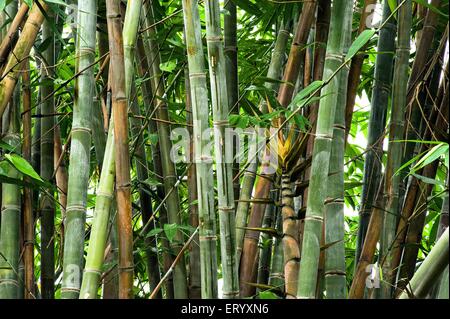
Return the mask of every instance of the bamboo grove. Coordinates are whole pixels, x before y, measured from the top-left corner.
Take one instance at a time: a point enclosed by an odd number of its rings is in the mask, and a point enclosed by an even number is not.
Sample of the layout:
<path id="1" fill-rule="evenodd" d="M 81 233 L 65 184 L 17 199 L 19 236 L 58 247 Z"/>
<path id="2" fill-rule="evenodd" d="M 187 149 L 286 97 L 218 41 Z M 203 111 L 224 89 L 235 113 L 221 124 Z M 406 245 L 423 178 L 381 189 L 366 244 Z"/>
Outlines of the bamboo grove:
<path id="1" fill-rule="evenodd" d="M 13 299 L 174 299 L 254 298 L 259 299 L 401 299 L 410 298 L 448 299 L 449 262 L 448 195 L 449 76 L 448 71 L 448 0 L 320 0 L 298 1 L 242 0 L 36 0 L 4 0 L 0 2 L 0 203 L 0 298 Z"/>

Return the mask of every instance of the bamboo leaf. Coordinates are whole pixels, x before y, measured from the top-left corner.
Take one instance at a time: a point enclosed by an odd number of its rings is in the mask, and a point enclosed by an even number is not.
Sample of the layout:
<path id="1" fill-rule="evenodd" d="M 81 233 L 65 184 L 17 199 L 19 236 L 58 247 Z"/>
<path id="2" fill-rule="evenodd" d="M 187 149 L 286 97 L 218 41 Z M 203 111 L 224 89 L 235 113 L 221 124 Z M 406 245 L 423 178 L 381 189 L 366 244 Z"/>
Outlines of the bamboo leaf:
<path id="1" fill-rule="evenodd" d="M 176 224 L 164 224 L 163 229 L 164 227 L 164 231 L 169 242 L 172 242 L 176 235 L 178 229 L 178 225 Z"/>
<path id="2" fill-rule="evenodd" d="M 414 174 L 410 174 L 413 176 L 427 184 L 443 186 L 445 186 L 445 183 L 441 181 L 417 174 L 413 173 Z"/>
<path id="3" fill-rule="evenodd" d="M 261 16 L 262 14 L 257 5 L 248 0 L 232 0 L 236 5 L 252 15 Z"/>
<path id="4" fill-rule="evenodd" d="M 146 236 L 146 238 L 155 236 L 161 233 L 162 231 L 163 233 L 163 229 L 159 228 L 155 228 L 151 230 L 150 230 Z"/>
<path id="5" fill-rule="evenodd" d="M 36 172 L 33 168 L 25 159 L 18 155 L 14 154 L 5 154 L 5 158 L 19 171 L 24 174 L 34 179 L 43 183 L 45 182 L 41 179 L 41 178 Z"/>
<path id="6" fill-rule="evenodd" d="M 445 143 L 442 144 L 438 145 L 437 145 L 432 148 L 413 168 L 413 170 L 416 170 L 424 167 L 433 162 L 439 158 L 448 151 L 449 147 L 449 145 Z"/>
<path id="7" fill-rule="evenodd" d="M 370 29 L 368 30 L 364 30 L 356 39 L 352 44 L 349 49 L 345 59 L 348 60 L 354 57 L 360 50 L 360 49 L 364 47 L 377 31 Z"/>
<path id="8" fill-rule="evenodd" d="M 412 0 L 415 2 L 419 4 L 424 7 L 425 7 L 438 14 L 446 18 L 448 18 L 448 15 L 441 11 L 437 8 L 432 5 L 425 0 Z"/>

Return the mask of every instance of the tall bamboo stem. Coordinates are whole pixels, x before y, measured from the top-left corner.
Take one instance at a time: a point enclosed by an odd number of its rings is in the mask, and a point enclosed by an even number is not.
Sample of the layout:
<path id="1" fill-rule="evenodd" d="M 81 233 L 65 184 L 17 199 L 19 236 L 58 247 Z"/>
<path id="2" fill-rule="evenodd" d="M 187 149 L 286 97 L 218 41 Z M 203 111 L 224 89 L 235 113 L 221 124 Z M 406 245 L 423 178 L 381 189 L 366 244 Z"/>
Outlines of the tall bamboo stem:
<path id="1" fill-rule="evenodd" d="M 317 278 L 323 222 L 323 217 L 324 206 L 327 194 L 327 185 L 324 181 L 328 180 L 328 175 L 330 160 L 331 144 L 333 133 L 337 95 L 341 84 L 341 76 L 336 76 L 322 90 L 323 97 L 320 102 L 314 146 L 308 197 L 301 256 L 297 298 L 315 298 Z M 324 79 L 328 77 L 335 72 L 344 61 L 348 43 L 346 39 L 351 29 L 352 7 L 353 1 L 333 2 L 331 14 L 330 30 L 327 48 L 327 56 L 324 71 Z"/>
<path id="2" fill-rule="evenodd" d="M 383 133 L 385 129 L 388 104 L 391 91 L 391 85 L 394 57 L 396 28 L 395 23 L 396 19 L 392 17 L 379 32 L 379 36 L 377 48 L 378 53 L 375 65 L 374 85 L 371 100 L 371 109 L 369 121 L 367 148 L 364 164 L 364 169 L 363 184 L 361 198 L 361 206 L 359 212 L 359 222 L 356 253 L 356 260 L 358 260 L 361 252 L 370 218 L 370 214 L 381 178 Z M 385 23 L 391 12 L 388 1 L 386 0 L 383 5 L 383 14 L 382 23 Z"/>
<path id="3" fill-rule="evenodd" d="M 61 297 L 67 299 L 76 299 L 79 295 L 83 268 L 84 250 L 84 241 L 88 183 L 89 183 L 90 152 L 91 144 L 92 112 L 95 93 L 94 84 L 94 75 L 93 68 L 86 68 L 93 63 L 95 58 L 97 3 L 93 0 L 80 0 L 78 4 L 78 24 L 76 44 L 77 66 L 78 70 L 84 70 L 77 79 L 71 135 L 71 143 L 68 174 L 68 185 L 65 230 L 63 276 L 61 291 Z"/>
<path id="4" fill-rule="evenodd" d="M 382 283 L 381 297 L 386 298 L 390 298 L 392 289 L 389 278 L 393 275 L 392 271 L 391 259 L 389 255 L 389 250 L 393 242 L 395 236 L 399 211 L 399 194 L 400 176 L 396 172 L 401 165 L 403 145 L 397 141 L 402 139 L 404 127 L 404 113 L 406 105 L 410 47 L 410 39 L 412 19 L 412 4 L 410 0 L 407 0 L 400 8 L 398 12 L 398 32 L 396 56 L 393 84 L 392 108 L 389 129 L 389 139 L 388 154 L 385 175 L 384 195 L 385 197 L 385 209 L 381 239 L 380 255 L 382 259 L 386 256 L 383 265 L 383 273 L 387 280 Z"/>
<path id="5" fill-rule="evenodd" d="M 209 138 L 203 136 L 204 132 L 209 130 L 209 116 L 208 95 L 204 62 L 202 43 L 200 19 L 198 9 L 198 0 L 183 0 L 183 9 L 190 81 L 191 85 L 191 94 L 194 129 L 194 160 L 197 170 L 197 180 L 198 194 L 202 194 L 198 201 L 199 220 L 200 226 L 199 232 L 200 244 L 200 255 L 202 298 L 217 298 L 217 279 L 216 234 L 213 185 L 212 164 L 211 154 L 207 152 L 207 145 Z"/>
<path id="6" fill-rule="evenodd" d="M 239 295 L 238 276 L 238 270 L 236 260 L 235 219 L 235 209 L 234 202 L 232 164 L 234 159 L 230 156 L 234 153 L 230 149 L 232 136 L 228 131 L 229 127 L 228 116 L 228 101 L 225 72 L 225 58 L 223 50 L 223 41 L 220 22 L 220 10 L 219 1 L 215 0 L 206 0 L 206 27 L 212 102 L 214 126 L 214 132 L 216 164 L 220 233 L 221 255 L 223 278 L 223 294 L 224 298 L 231 299 L 235 298 Z"/>
<path id="7" fill-rule="evenodd" d="M 133 251 L 132 214 L 131 205 L 130 162 L 128 139 L 128 107 L 126 91 L 123 38 L 122 33 L 122 26 L 120 10 L 120 1 L 116 0 L 107 0 L 106 4 L 108 27 L 110 59 L 112 111 L 114 114 L 114 141 L 115 147 L 116 193 L 118 213 L 119 263 L 118 267 L 119 271 L 119 298 L 124 299 L 128 299 L 133 298 L 133 274 L 134 270 Z"/>

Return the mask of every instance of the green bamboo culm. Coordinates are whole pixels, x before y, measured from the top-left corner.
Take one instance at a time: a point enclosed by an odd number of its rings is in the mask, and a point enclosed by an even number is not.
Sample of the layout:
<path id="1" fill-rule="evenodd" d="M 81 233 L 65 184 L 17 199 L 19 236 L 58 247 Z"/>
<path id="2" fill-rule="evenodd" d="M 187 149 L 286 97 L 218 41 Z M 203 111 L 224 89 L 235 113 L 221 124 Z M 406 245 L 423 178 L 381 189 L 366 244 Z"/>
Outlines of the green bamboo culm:
<path id="1" fill-rule="evenodd" d="M 143 221 L 149 220 L 152 214 L 151 198 L 148 190 L 145 189 L 145 182 L 148 178 L 147 158 L 144 145 L 144 141 L 141 133 L 142 127 L 142 120 L 136 117 L 141 115 L 134 88 L 134 74 L 136 58 L 137 37 L 143 2 L 141 1 L 128 1 L 124 24 L 123 32 L 125 75 L 125 81 L 127 98 L 132 112 L 134 116 L 130 118 L 130 130 L 136 146 L 134 150 L 135 160 L 136 174 L 139 181 L 139 197 Z M 152 251 L 157 248 L 151 240 L 146 241 L 150 245 L 146 252 L 146 263 L 150 288 L 152 290 L 156 287 L 160 280 L 159 268 L 157 257 Z"/>
<path id="2" fill-rule="evenodd" d="M 345 245 L 344 240 L 345 232 L 344 209 L 344 165 L 345 143 L 345 135 L 346 127 L 345 118 L 349 70 L 348 65 L 341 70 L 337 76 L 339 82 L 335 108 L 335 116 L 333 128 L 333 136 L 331 148 L 327 191 L 328 197 L 325 203 L 324 218 L 325 239 L 324 243 L 327 248 L 325 251 L 325 265 L 324 270 L 326 297 L 328 299 L 345 299 L 347 294 L 345 251 Z M 351 33 L 349 32 L 344 34 L 343 42 L 344 48 L 344 53 L 346 53 L 350 44 L 351 38 Z"/>
<path id="3" fill-rule="evenodd" d="M 149 29 L 149 38 L 151 57 L 151 66 L 152 82 L 156 97 L 155 101 L 156 117 L 158 118 L 157 125 L 162 168 L 164 189 L 167 196 L 167 211 L 168 223 L 181 225 L 180 210 L 177 175 L 175 164 L 171 156 L 172 146 L 172 142 L 170 138 L 171 127 L 168 123 L 170 122 L 163 79 L 160 64 L 161 59 L 158 44 L 156 40 L 157 33 L 155 28 L 154 7 L 153 1 L 146 11 L 147 23 L 154 26 Z M 174 297 L 177 299 L 184 299 L 188 297 L 188 290 L 185 259 L 181 258 L 176 265 L 173 271 L 173 283 Z M 171 253 L 175 255 L 179 254 L 183 246 L 184 238 L 183 233 L 179 230 L 177 230 L 173 241 L 170 242 Z"/>
<path id="4" fill-rule="evenodd" d="M 77 299 L 79 296 L 83 266 L 84 250 L 84 240 L 79 240 L 85 236 L 85 227 L 88 184 L 89 182 L 92 114 L 95 91 L 93 68 L 89 67 L 94 61 L 95 57 L 97 8 L 97 0 L 79 0 L 78 5 L 78 14 L 77 18 L 78 24 L 76 45 L 77 70 L 85 70 L 77 77 L 76 84 L 71 135 L 71 142 L 69 163 L 67 204 L 66 211 L 64 252 L 63 275 L 61 290 L 61 299 Z"/>
<path id="5" fill-rule="evenodd" d="M 227 92 L 225 68 L 225 58 L 223 50 L 223 41 L 220 22 L 220 8 L 218 0 L 207 0 L 205 5 L 207 43 L 209 63 L 214 130 L 216 164 L 220 237 L 222 267 L 223 279 L 223 297 L 226 299 L 233 299 L 239 296 L 238 266 L 236 262 L 235 214 L 235 207 L 234 202 L 232 165 L 233 161 L 232 136 L 228 131 L 229 127 L 228 114 L 229 109 Z"/>
<path id="6" fill-rule="evenodd" d="M 407 286 L 407 290 L 403 291 L 399 298 L 401 299 L 416 298 L 421 299 L 425 298 L 435 282 L 435 281 L 442 273 L 448 265 L 449 247 L 449 229 L 447 228 L 415 273 L 413 277 Z"/>
<path id="7" fill-rule="evenodd" d="M 111 116 L 107 141 L 103 160 L 103 164 L 99 183 L 96 194 L 96 200 L 94 214 L 91 231 L 85 266 L 80 293 L 80 299 L 96 299 L 97 297 L 104 258 L 104 254 L 107 240 L 111 208 L 114 196 L 115 166 L 115 157 L 113 116 Z"/>
<path id="8" fill-rule="evenodd" d="M 55 20 L 51 9 L 46 11 L 49 16 L 49 20 L 45 20 L 42 27 L 42 41 L 49 43 L 42 55 L 44 60 L 41 65 L 41 78 L 42 82 L 41 91 L 41 115 L 42 113 L 41 124 L 40 155 L 40 171 L 41 177 L 45 180 L 51 180 L 53 175 L 54 167 L 54 134 L 55 118 L 53 115 L 55 112 L 55 106 L 53 94 L 54 88 L 52 78 L 54 77 L 55 51 L 55 38 L 52 24 Z M 54 299 L 55 263 L 54 253 L 55 207 L 55 201 L 52 189 L 47 189 L 41 195 L 41 279 L 41 294 L 43 299 Z"/>
<path id="9" fill-rule="evenodd" d="M 380 240 L 380 262 L 385 280 L 382 281 L 380 292 L 380 298 L 390 298 L 392 294 L 392 277 L 395 272 L 391 266 L 391 257 L 390 250 L 395 238 L 399 213 L 399 188 L 401 180 L 401 176 L 395 173 L 402 166 L 403 143 L 396 142 L 403 138 L 404 128 L 404 113 L 407 102 L 407 91 L 410 49 L 410 41 L 412 21 L 412 0 L 398 1 L 399 4 L 403 3 L 398 10 L 398 15 L 397 19 L 398 23 L 397 31 L 396 58 L 394 72 L 392 95 L 392 107 L 389 128 L 389 139 L 384 189 L 385 209 Z"/>
<path id="10" fill-rule="evenodd" d="M 371 107 L 368 132 L 367 151 L 365 158 L 364 165 L 363 185 L 361 199 L 361 207 L 359 211 L 359 222 L 356 253 L 356 260 L 359 260 L 370 218 L 370 214 L 382 176 L 382 164 L 381 160 L 383 151 L 383 135 L 385 128 L 388 105 L 391 88 L 392 74 L 394 59 L 396 27 L 396 21 L 393 16 L 387 21 L 391 14 L 389 2 L 385 0 L 383 6 L 383 14 L 382 23 L 385 23 L 379 32 L 377 55 L 375 65 L 374 83 L 371 100 Z"/>
<path id="11" fill-rule="evenodd" d="M 21 216 L 21 196 L 20 187 L 14 184 L 2 183 L 1 211 L 0 254 L 0 299 L 12 299 L 23 298 L 19 293 L 19 289 L 20 285 L 18 276 L 19 270 L 19 258 L 20 248 L 19 232 Z M 9 112 L 3 113 L 9 116 L 8 127 L 4 136 L 3 141 L 11 146 L 14 150 L 19 151 L 21 146 L 20 131 L 20 127 L 18 115 L 20 105 L 16 103 L 19 91 L 16 89 L 9 104 Z M 2 166 L 8 178 L 19 179 L 21 174 L 9 162 L 6 165 Z"/>
<path id="12" fill-rule="evenodd" d="M 322 90 L 322 96 L 319 106 L 315 141 L 314 145 L 308 198 L 304 229 L 297 294 L 297 298 L 315 298 L 318 272 L 321 239 L 324 215 L 324 206 L 327 195 L 327 183 L 330 164 L 330 156 L 337 101 L 337 97 L 341 83 L 340 71 Z M 344 62 L 347 44 L 346 38 L 351 31 L 353 1 L 334 1 L 332 6 L 330 28 L 323 78 L 327 79 L 334 74 Z"/>
<path id="13" fill-rule="evenodd" d="M 218 297 L 217 277 L 216 234 L 216 226 L 214 204 L 214 199 L 212 165 L 212 156 L 208 153 L 207 140 L 205 140 L 201 134 L 209 129 L 209 115 L 208 94 L 202 44 L 201 27 L 197 0 L 183 0 L 183 9 L 187 50 L 192 103 L 194 140 L 194 160 L 197 170 L 197 180 L 198 194 L 202 194 L 198 200 L 199 222 L 199 226 L 201 279 L 202 299 L 213 299 Z"/>

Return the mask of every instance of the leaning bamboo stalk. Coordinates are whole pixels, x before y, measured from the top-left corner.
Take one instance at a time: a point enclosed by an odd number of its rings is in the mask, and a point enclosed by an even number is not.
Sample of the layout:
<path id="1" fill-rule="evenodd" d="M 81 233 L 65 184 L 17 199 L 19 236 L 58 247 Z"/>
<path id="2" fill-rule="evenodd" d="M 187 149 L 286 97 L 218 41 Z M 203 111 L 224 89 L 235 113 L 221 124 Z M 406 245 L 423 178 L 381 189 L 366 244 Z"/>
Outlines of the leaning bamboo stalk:
<path id="1" fill-rule="evenodd" d="M 395 40 L 396 29 L 395 24 L 395 18 L 393 17 L 385 24 L 391 13 L 390 7 L 387 0 L 383 3 L 383 14 L 382 23 L 385 25 L 380 29 L 377 50 L 378 53 L 375 65 L 375 77 L 371 100 L 371 109 L 369 121 L 367 148 L 364 164 L 363 184 L 361 198 L 361 206 L 359 212 L 359 222 L 356 253 L 356 260 L 359 260 L 359 258 L 366 234 L 372 208 L 379 185 L 381 179 L 383 134 L 385 129 L 388 104 L 391 88 L 392 72 L 394 60 Z"/>
<path id="2" fill-rule="evenodd" d="M 305 222 L 299 273 L 297 298 L 315 298 L 317 277 L 323 222 L 323 213 L 327 190 L 327 181 L 330 161 L 331 142 L 335 117 L 336 99 L 340 84 L 338 75 L 330 81 L 322 90 L 323 97 L 320 102 L 314 146 L 309 187 L 309 192 Z M 327 48 L 327 55 L 323 77 L 327 78 L 336 71 L 343 64 L 347 48 L 348 41 L 345 40 L 351 30 L 352 10 L 352 1 L 347 1 L 333 3 L 331 14 L 330 31 Z"/>
<path id="3" fill-rule="evenodd" d="M 436 279 L 443 271 L 448 264 L 449 246 L 449 229 L 447 228 L 423 262 L 412 278 L 407 287 L 399 297 L 399 299 L 418 298 L 424 298 L 432 286 Z"/>
<path id="4" fill-rule="evenodd" d="M 45 12 L 48 7 L 47 3 L 43 1 L 37 1 L 31 10 L 22 32 L 6 64 L 3 72 L 1 76 L 0 87 L 0 117 L 2 116 L 9 101 L 10 100 L 19 77 L 22 70 L 22 62 L 29 54 L 44 19 L 44 16 L 41 11 L 41 7 Z"/>
<path id="5" fill-rule="evenodd" d="M 223 296 L 227 299 L 235 299 L 239 294 L 239 290 L 238 269 L 236 261 L 235 218 L 232 165 L 233 161 L 233 152 L 229 149 L 232 144 L 232 135 L 228 133 L 229 128 L 228 115 L 229 108 L 228 101 L 225 72 L 225 59 L 223 47 L 223 39 L 221 31 L 220 18 L 220 10 L 219 1 L 215 0 L 206 0 L 206 29 L 211 89 L 214 131 L 217 183 L 220 238 L 223 279 Z"/>
<path id="6" fill-rule="evenodd" d="M 136 141 L 136 147 L 134 152 L 136 172 L 139 183 L 139 196 L 142 218 L 144 222 L 149 220 L 152 213 L 151 199 L 145 183 L 148 178 L 148 174 L 147 159 L 142 134 L 141 136 L 142 120 L 136 117 L 140 115 L 140 111 L 134 86 L 134 68 L 136 57 L 137 36 L 140 16 L 141 14 L 142 1 L 128 1 L 123 31 L 125 67 L 125 81 L 128 101 L 131 106 L 130 109 L 134 116 L 130 120 L 130 127 L 131 135 Z M 151 250 L 156 248 L 151 239 L 146 242 L 151 245 L 147 251 L 147 267 L 150 289 L 154 289 L 160 280 L 159 267 L 157 257 Z"/>
<path id="7" fill-rule="evenodd" d="M 160 66 L 161 61 L 158 44 L 156 40 L 157 33 L 155 27 L 148 29 L 149 37 L 151 61 L 151 74 L 156 97 L 155 101 L 156 115 L 158 119 L 157 124 L 163 176 L 163 181 L 165 192 L 169 197 L 167 203 L 167 215 L 169 223 L 181 225 L 181 220 L 179 215 L 180 207 L 179 196 L 177 188 L 177 174 L 175 164 L 171 159 L 172 142 L 170 139 L 170 126 L 167 102 L 165 99 L 165 95 L 164 83 Z M 177 263 L 173 273 L 174 285 L 174 294 L 175 298 L 187 298 L 188 294 L 186 270 L 184 257 Z M 183 235 L 180 230 L 177 230 L 174 240 L 170 243 L 173 254 L 177 255 L 182 247 Z M 147 4 L 147 22 L 150 26 L 154 24 L 154 18 L 153 7 Z"/>
<path id="8" fill-rule="evenodd" d="M 303 67 L 305 52 L 305 48 L 312 24 L 314 19 L 317 4 L 317 0 L 311 0 L 303 3 L 303 7 L 298 22 L 297 27 L 290 51 L 288 60 L 283 78 L 283 82 L 280 88 L 278 100 L 282 106 L 286 107 L 291 101 L 299 71 Z"/>
<path id="9" fill-rule="evenodd" d="M 130 169 L 130 160 L 128 141 L 128 104 L 126 98 L 125 69 L 124 60 L 124 52 L 120 10 L 120 1 L 116 0 L 106 0 L 106 6 L 108 27 L 110 58 L 112 112 L 114 113 L 114 142 L 115 146 L 116 192 L 118 215 L 119 257 L 119 298 L 124 299 L 128 299 L 133 298 L 133 274 L 134 270 L 133 251 L 133 244 L 131 198 Z"/>
<path id="10" fill-rule="evenodd" d="M 69 174 L 68 185 L 65 230 L 63 277 L 61 292 L 61 298 L 76 299 L 79 295 L 83 267 L 84 249 L 84 228 L 87 200 L 87 193 L 89 177 L 91 138 L 91 127 L 93 100 L 95 95 L 94 88 L 94 77 L 93 68 L 86 68 L 94 62 L 95 54 L 96 1 L 90 0 L 83 0 L 78 2 L 78 15 L 77 46 L 76 53 L 78 60 L 78 69 L 83 71 L 78 78 L 76 84 L 76 92 L 74 104 L 73 120 L 71 134 L 71 143 L 68 174 Z"/>
<path id="11" fill-rule="evenodd" d="M 368 279 L 372 270 L 370 265 L 373 265 L 373 260 L 377 245 L 380 236 L 383 218 L 384 214 L 382 208 L 384 206 L 382 194 L 382 188 L 383 184 L 380 184 L 375 204 L 372 207 L 372 211 L 370 215 L 370 220 L 367 228 L 366 235 L 361 252 L 357 261 L 357 267 L 356 265 L 353 279 L 349 293 L 349 299 L 363 299 L 365 288 L 372 288 L 367 286 Z"/>
<path id="12" fill-rule="evenodd" d="M 410 39 L 412 19 L 412 1 L 406 0 L 402 6 L 398 9 L 398 32 L 396 58 L 393 83 L 392 106 L 391 117 L 389 127 L 389 141 L 387 161 L 385 175 L 384 195 L 385 197 L 385 211 L 381 239 L 380 254 L 381 258 L 385 258 L 382 269 L 383 273 L 387 280 L 383 281 L 380 293 L 382 298 L 390 298 L 392 288 L 389 283 L 392 282 L 393 270 L 389 250 L 394 240 L 399 212 L 399 194 L 400 176 L 395 174 L 400 167 L 402 159 L 403 144 L 396 141 L 402 139 L 404 128 L 404 112 L 406 105 L 410 47 Z"/>
<path id="13" fill-rule="evenodd" d="M 0 46 L 0 69 L 3 64 L 6 60 L 11 48 L 14 44 L 15 37 L 17 36 L 17 32 L 20 26 L 25 18 L 29 8 L 26 3 L 22 3 L 18 11 L 10 25 L 8 30 L 6 34 L 2 40 Z"/>
<path id="14" fill-rule="evenodd" d="M 405 140 L 417 140 L 421 138 L 421 130 L 418 129 L 421 125 L 422 120 L 420 100 L 413 97 L 421 83 L 424 79 L 423 78 L 428 67 L 428 64 L 435 48 L 434 44 L 434 40 L 439 20 L 438 15 L 435 11 L 428 9 L 426 14 L 417 44 L 417 49 L 408 82 L 407 91 L 407 101 L 411 101 L 406 108 L 406 117 L 408 120 L 405 130 Z M 408 163 L 413 157 L 416 143 L 405 143 L 402 155 L 402 163 Z M 400 187 L 400 202 L 404 201 L 405 183 L 402 181 L 406 179 L 406 169 L 400 173 L 401 182 Z M 437 9 L 441 3 L 441 0 L 432 0 L 429 4 Z"/>
<path id="15" fill-rule="evenodd" d="M 110 122 L 108 137 L 104 156 L 102 169 L 98 186 L 94 213 L 86 261 L 80 292 L 80 299 L 93 299 L 97 298 L 98 287 L 100 282 L 100 278 L 102 273 L 102 267 L 104 259 L 104 255 L 107 239 L 108 222 L 110 218 L 111 207 L 114 196 L 115 160 L 114 133 L 114 121 L 112 116 Z"/>
<path id="16" fill-rule="evenodd" d="M 26 187 L 23 190 L 23 213 L 24 235 L 24 250 L 23 255 L 25 270 L 24 278 L 25 292 L 25 299 L 34 299 L 34 286 L 35 282 L 34 275 L 34 237 L 35 233 L 33 211 L 32 189 Z M 24 71 L 22 74 L 23 102 L 22 122 L 23 120 L 23 135 L 22 152 L 23 158 L 30 162 L 31 162 L 32 152 L 32 136 L 31 107 L 30 73 L 29 68 L 29 61 L 27 58 L 24 63 Z"/>
<path id="17" fill-rule="evenodd" d="M 55 112 L 54 98 L 52 94 L 54 87 L 51 80 L 54 76 L 55 50 L 54 34 L 50 24 L 54 21 L 54 15 L 48 9 L 49 20 L 44 21 L 43 25 L 42 36 L 43 41 L 48 41 L 48 47 L 42 54 L 45 60 L 41 65 L 41 79 L 42 83 L 41 92 L 41 113 L 43 117 L 41 118 L 40 163 L 40 172 L 43 179 L 49 181 L 53 179 L 54 163 L 54 135 L 55 119 L 53 115 Z M 54 294 L 55 269 L 54 262 L 54 232 L 55 208 L 53 192 L 49 190 L 41 195 L 41 201 L 41 286 L 42 284 L 41 294 L 43 299 L 54 299 Z"/>
<path id="18" fill-rule="evenodd" d="M 200 19 L 198 9 L 198 1 L 183 0 L 183 9 L 188 60 L 190 81 L 191 85 L 191 94 L 194 129 L 194 160 L 197 170 L 197 180 L 198 194 L 202 195 L 198 201 L 198 206 L 200 225 L 199 233 L 200 243 L 200 260 L 202 285 L 202 298 L 217 298 L 217 268 L 216 245 L 216 234 L 213 185 L 213 177 L 211 173 L 212 168 L 211 164 L 212 160 L 211 155 L 207 153 L 206 142 L 202 137 L 202 133 L 209 129 L 209 122 L 208 118 L 209 112 L 206 77 L 203 56 Z"/>

